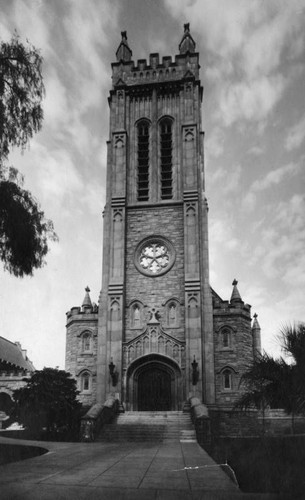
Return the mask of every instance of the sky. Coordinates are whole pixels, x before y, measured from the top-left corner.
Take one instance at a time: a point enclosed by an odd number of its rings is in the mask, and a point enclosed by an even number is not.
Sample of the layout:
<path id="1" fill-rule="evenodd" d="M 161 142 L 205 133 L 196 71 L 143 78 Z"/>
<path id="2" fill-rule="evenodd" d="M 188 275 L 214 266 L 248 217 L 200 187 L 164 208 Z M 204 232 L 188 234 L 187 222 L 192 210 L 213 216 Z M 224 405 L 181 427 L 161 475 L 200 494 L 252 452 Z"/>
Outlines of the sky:
<path id="1" fill-rule="evenodd" d="M 9 162 L 25 176 L 25 185 L 39 202 L 45 216 L 53 221 L 60 242 L 51 243 L 46 265 L 31 277 L 17 278 L 0 268 L 0 335 L 12 341 L 20 341 L 37 370 L 47 366 L 64 368 L 66 311 L 82 304 L 87 284 L 91 290 L 91 300 L 97 303 L 101 286 L 102 264 L 102 213 L 105 202 L 106 148 L 109 115 L 107 98 L 111 87 L 111 65 L 121 38 L 120 32 L 126 30 L 134 61 L 149 57 L 150 53 L 159 52 L 161 56 L 176 55 L 183 32 L 183 24 L 188 22 L 200 56 L 201 76 L 204 92 L 202 117 L 205 140 L 206 193 L 209 204 L 210 284 L 225 301 L 230 299 L 233 279 L 237 279 L 240 293 L 244 301 L 252 305 L 252 314 L 257 313 L 262 332 L 262 346 L 268 352 L 276 356 L 281 354 L 276 336 L 285 324 L 305 320 L 305 76 L 305 0 L 131 0 L 0 0 L 0 40 L 9 41 L 16 30 L 24 44 L 28 40 L 41 51 L 46 92 L 43 127 L 23 153 L 16 149 L 11 152 Z"/>

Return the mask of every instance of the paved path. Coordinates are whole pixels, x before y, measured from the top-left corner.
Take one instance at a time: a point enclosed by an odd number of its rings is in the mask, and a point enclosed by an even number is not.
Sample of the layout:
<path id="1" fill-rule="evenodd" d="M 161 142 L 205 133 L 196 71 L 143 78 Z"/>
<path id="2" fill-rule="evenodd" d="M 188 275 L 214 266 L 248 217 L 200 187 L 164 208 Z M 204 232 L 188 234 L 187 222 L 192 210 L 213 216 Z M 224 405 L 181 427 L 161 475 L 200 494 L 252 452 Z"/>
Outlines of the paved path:
<path id="1" fill-rule="evenodd" d="M 70 500 L 96 499 L 109 500 L 134 500 L 231 499 L 272 498 L 268 496 L 246 495 L 242 494 L 235 483 L 228 476 L 196 442 L 188 442 L 170 441 L 156 444 L 144 443 L 51 443 L 20 441 L 0 437 L 0 443 L 18 443 L 38 445 L 48 449 L 48 453 L 37 457 L 0 466 L 0 500 Z"/>

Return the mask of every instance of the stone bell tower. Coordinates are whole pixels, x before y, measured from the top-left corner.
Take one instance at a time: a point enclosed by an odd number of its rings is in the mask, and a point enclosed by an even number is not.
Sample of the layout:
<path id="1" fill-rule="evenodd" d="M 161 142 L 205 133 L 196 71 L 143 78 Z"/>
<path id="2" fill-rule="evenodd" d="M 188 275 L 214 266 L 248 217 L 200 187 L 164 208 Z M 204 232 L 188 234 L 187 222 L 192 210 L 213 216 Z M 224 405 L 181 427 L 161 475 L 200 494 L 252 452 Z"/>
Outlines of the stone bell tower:
<path id="1" fill-rule="evenodd" d="M 112 64 L 112 87 L 109 98 L 110 116 L 107 168 L 107 196 L 104 214 L 103 265 L 102 287 L 98 310 L 97 355 L 97 401 L 103 403 L 110 393 L 115 393 L 128 410 L 179 410 L 190 396 L 196 396 L 211 406 L 215 403 L 215 382 L 212 292 L 209 283 L 207 202 L 205 192 L 203 138 L 201 123 L 203 89 L 199 77 L 199 58 L 188 24 L 185 24 L 178 55 L 159 58 L 157 53 L 150 54 L 149 60 L 142 59 L 134 63 L 125 31 L 116 53 L 117 61 Z"/>

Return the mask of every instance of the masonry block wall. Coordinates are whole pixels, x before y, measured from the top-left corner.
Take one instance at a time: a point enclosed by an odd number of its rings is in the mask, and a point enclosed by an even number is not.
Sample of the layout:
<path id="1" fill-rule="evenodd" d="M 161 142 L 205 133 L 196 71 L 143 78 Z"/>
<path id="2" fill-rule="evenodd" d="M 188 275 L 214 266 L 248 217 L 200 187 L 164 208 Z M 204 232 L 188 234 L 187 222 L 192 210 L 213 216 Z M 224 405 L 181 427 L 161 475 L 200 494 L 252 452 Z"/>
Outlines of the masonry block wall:
<path id="1" fill-rule="evenodd" d="M 163 329 L 179 340 L 184 340 L 184 253 L 183 230 L 183 209 L 181 205 L 164 208 L 160 207 L 141 208 L 129 209 L 127 215 L 126 267 L 126 292 L 125 341 L 129 341 L 139 334 L 149 319 L 149 310 L 154 308 L 160 312 L 160 322 Z M 175 250 L 175 261 L 170 271 L 161 276 L 152 277 L 141 274 L 135 267 L 135 253 L 137 246 L 144 238 L 153 235 L 163 236 L 173 243 Z M 167 310 L 169 299 L 175 299 L 179 308 L 179 320 L 174 327 L 168 325 Z M 132 304 L 137 300 L 143 304 L 143 320 L 137 331 L 132 323 Z"/>

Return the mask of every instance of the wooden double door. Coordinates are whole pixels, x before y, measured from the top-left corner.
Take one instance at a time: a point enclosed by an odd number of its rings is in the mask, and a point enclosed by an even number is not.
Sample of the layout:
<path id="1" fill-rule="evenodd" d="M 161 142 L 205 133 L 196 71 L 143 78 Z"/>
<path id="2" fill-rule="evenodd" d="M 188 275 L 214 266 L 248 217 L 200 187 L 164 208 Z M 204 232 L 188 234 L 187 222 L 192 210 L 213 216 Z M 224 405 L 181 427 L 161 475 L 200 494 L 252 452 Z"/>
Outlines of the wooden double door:
<path id="1" fill-rule="evenodd" d="M 138 411 L 170 411 L 172 406 L 172 401 L 171 376 L 170 372 L 165 369 L 160 365 L 152 363 L 139 373 L 138 382 Z"/>

